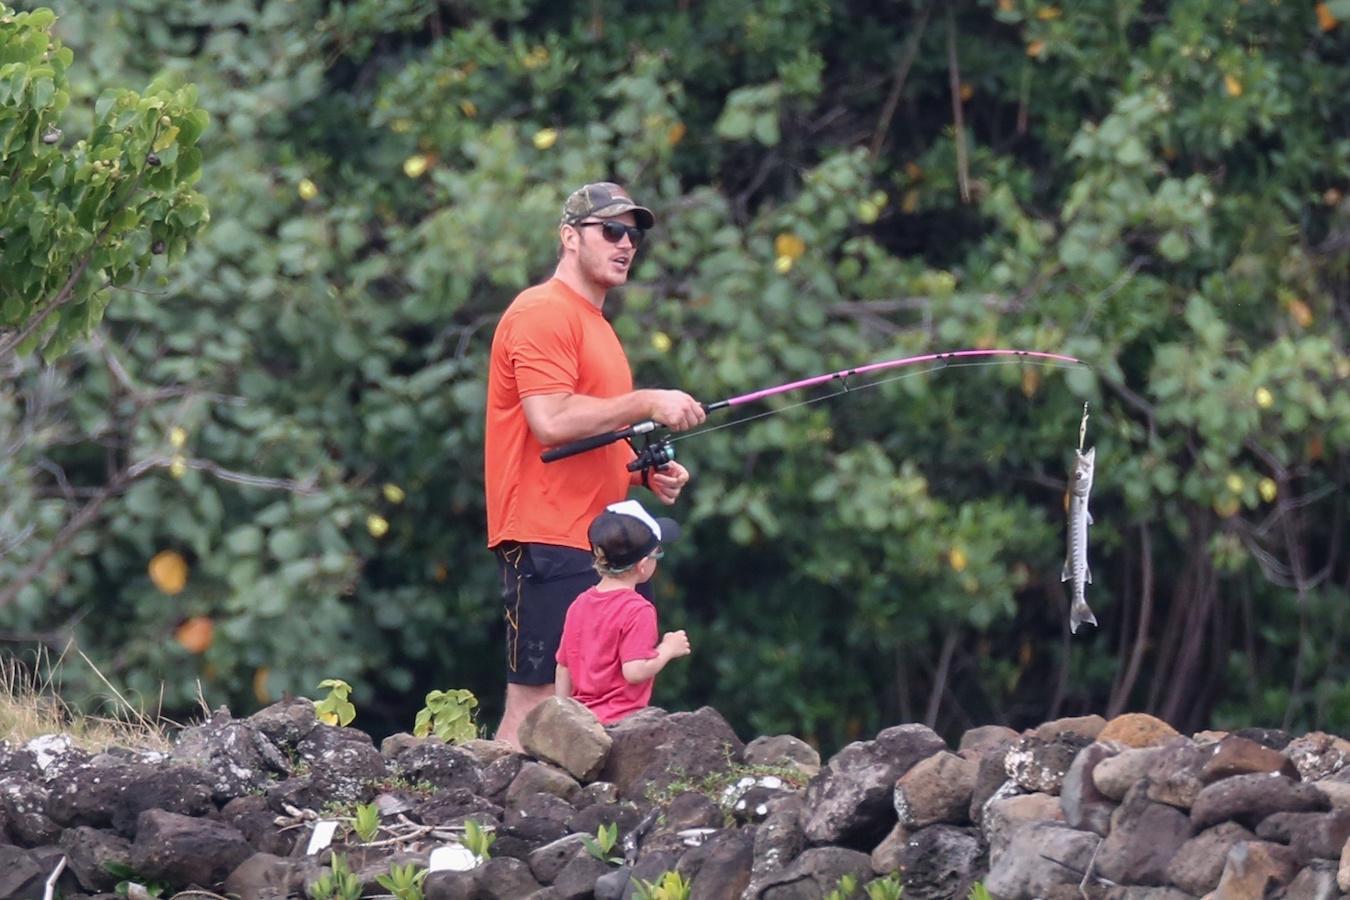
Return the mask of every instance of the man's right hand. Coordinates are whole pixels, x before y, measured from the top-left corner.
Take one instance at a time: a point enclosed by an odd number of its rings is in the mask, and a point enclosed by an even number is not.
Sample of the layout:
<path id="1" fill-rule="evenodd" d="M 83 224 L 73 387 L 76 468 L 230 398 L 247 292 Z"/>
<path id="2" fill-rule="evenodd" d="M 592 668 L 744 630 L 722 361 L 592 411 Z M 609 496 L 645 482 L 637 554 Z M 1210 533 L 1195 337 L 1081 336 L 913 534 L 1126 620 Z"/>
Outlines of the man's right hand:
<path id="1" fill-rule="evenodd" d="M 651 410 L 648 417 L 675 431 L 683 431 L 694 427 L 706 420 L 706 413 L 701 404 L 689 394 L 676 390 L 650 390 Z"/>

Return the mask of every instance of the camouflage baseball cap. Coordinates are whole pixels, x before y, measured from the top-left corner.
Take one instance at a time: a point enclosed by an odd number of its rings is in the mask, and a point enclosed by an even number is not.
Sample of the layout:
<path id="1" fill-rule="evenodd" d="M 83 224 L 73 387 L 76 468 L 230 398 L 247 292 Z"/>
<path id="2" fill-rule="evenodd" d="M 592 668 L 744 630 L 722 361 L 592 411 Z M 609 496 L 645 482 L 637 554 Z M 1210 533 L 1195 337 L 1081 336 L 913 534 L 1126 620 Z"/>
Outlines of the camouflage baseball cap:
<path id="1" fill-rule="evenodd" d="M 612 182 L 600 182 L 585 185 L 571 194 L 564 205 L 560 224 L 575 224 L 589 217 L 612 218 L 627 212 L 633 212 L 637 226 L 643 229 L 650 229 L 655 223 L 655 216 L 649 209 L 635 204 L 622 187 Z"/>

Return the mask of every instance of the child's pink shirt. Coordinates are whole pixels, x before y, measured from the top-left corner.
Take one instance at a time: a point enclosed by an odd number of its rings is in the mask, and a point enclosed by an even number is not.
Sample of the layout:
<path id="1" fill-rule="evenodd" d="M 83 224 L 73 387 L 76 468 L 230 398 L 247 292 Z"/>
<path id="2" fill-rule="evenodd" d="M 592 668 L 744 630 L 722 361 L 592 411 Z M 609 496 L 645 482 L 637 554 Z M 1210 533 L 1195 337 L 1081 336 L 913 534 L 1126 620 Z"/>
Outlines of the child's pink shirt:
<path id="1" fill-rule="evenodd" d="M 568 668 L 572 684 L 572 696 L 592 710 L 603 724 L 611 724 L 649 704 L 655 678 L 636 684 L 627 683 L 622 671 L 623 662 L 655 658 L 658 637 L 656 609 L 651 603 L 633 590 L 623 589 L 602 592 L 593 587 L 579 595 L 569 608 L 556 658 L 557 663 Z"/>

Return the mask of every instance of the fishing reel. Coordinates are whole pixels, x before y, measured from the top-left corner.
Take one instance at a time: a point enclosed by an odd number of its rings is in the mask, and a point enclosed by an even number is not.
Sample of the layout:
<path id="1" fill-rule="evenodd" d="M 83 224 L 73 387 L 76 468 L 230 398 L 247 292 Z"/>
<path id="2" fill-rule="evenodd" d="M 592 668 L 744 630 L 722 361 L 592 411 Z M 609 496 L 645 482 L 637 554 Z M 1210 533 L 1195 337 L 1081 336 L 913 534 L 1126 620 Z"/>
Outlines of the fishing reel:
<path id="1" fill-rule="evenodd" d="M 660 470 L 675 459 L 676 453 L 668 435 L 657 437 L 650 433 L 646 433 L 643 445 L 640 449 L 631 437 L 627 441 L 636 454 L 635 458 L 626 465 L 629 472 L 641 472 L 644 484 L 646 483 L 649 473 L 654 470 Z"/>

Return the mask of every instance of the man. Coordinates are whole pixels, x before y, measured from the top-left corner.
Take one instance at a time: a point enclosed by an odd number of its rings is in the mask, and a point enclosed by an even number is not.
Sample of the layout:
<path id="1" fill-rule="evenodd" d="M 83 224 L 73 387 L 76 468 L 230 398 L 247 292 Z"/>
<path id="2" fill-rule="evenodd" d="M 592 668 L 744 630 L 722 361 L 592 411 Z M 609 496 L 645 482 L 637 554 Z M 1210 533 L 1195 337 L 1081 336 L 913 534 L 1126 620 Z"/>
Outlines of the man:
<path id="1" fill-rule="evenodd" d="M 505 311 L 494 334 L 488 380 L 485 457 L 488 545 L 498 558 L 506 624 L 508 679 L 504 712 L 496 737 L 519 747 L 517 728 L 529 711 L 554 693 L 555 657 L 569 603 L 598 580 L 586 536 L 589 523 L 610 504 L 620 501 L 640 478 L 626 471 L 633 450 L 621 442 L 545 465 L 539 458 L 543 449 L 650 419 L 679 431 L 694 427 L 706 418 L 702 406 L 690 395 L 676 390 L 634 390 L 629 362 L 602 311 L 607 291 L 626 282 L 640 242 L 656 218 L 616 184 L 603 182 L 582 186 L 566 200 L 559 229 L 560 255 L 553 279 L 522 292 Z M 647 485 L 664 504 L 674 503 L 690 476 L 678 462 L 650 474 Z"/>

